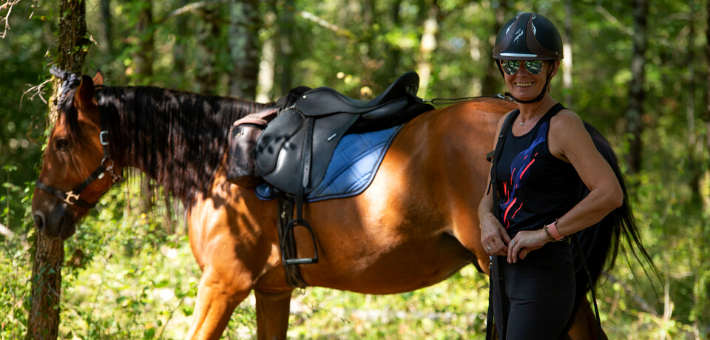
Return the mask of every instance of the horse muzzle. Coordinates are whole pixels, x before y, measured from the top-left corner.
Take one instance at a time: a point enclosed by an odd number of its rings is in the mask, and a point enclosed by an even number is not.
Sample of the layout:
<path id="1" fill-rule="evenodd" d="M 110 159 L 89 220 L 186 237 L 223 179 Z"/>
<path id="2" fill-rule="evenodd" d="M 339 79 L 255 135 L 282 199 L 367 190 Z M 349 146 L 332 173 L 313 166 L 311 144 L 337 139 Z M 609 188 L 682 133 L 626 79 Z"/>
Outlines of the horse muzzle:
<path id="1" fill-rule="evenodd" d="M 66 240 L 74 234 L 76 230 L 76 226 L 75 219 L 70 212 L 66 203 L 52 205 L 47 213 L 41 209 L 33 209 L 33 218 L 36 228 L 46 236 L 50 238 L 61 238 L 62 240 Z"/>

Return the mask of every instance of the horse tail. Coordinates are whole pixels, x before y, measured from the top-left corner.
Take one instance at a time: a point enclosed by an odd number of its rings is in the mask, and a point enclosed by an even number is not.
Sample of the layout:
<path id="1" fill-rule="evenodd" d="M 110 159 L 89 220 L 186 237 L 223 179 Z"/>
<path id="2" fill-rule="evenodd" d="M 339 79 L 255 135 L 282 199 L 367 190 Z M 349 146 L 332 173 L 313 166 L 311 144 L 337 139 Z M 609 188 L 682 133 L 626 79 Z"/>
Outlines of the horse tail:
<path id="1" fill-rule="evenodd" d="M 639 230 L 632 212 L 627 193 L 626 184 L 619 165 L 618 159 L 609 142 L 592 126 L 585 122 L 585 127 L 589 133 L 598 151 L 610 165 L 616 176 L 624 195 L 623 204 L 609 214 L 597 224 L 578 233 L 581 249 L 591 274 L 591 284 L 582 266 L 577 249 L 573 246 L 574 261 L 576 270 L 575 277 L 577 282 L 576 286 L 578 294 L 589 291 L 597 282 L 603 272 L 611 270 L 614 266 L 622 241 L 622 236 L 627 241 L 632 254 L 640 263 L 646 262 L 656 275 L 660 276 L 658 272 L 642 242 Z M 648 273 L 643 265 L 644 272 Z M 588 189 L 583 195 L 588 194 Z"/>

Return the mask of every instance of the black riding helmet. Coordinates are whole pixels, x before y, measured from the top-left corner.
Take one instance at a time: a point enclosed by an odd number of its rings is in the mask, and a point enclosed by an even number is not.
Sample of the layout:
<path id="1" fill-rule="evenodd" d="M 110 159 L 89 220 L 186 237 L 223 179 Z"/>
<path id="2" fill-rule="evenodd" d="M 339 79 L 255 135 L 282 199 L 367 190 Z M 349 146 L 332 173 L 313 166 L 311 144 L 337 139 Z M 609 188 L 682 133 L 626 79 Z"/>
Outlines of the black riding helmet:
<path id="1" fill-rule="evenodd" d="M 495 45 L 493 52 L 493 58 L 497 60 L 544 60 L 553 61 L 562 59 L 564 56 L 561 36 L 555 25 L 551 21 L 539 14 L 529 12 L 525 12 L 518 15 L 507 22 L 497 34 Z M 513 97 L 517 101 L 523 103 L 530 103 L 539 101 L 543 98 L 548 86 L 550 78 L 550 72 L 542 92 L 535 99 L 528 101 L 520 101 Z M 499 62 L 496 63 L 502 75 L 504 74 Z"/>

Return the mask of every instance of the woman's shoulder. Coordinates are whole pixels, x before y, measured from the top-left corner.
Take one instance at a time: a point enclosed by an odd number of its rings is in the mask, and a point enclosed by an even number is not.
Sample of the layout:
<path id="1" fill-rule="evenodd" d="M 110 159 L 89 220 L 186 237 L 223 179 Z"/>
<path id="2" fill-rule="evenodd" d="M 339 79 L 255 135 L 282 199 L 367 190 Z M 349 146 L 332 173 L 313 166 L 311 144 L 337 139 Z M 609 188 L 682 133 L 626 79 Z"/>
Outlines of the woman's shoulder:
<path id="1" fill-rule="evenodd" d="M 551 118 L 550 123 L 550 130 L 557 130 L 561 129 L 568 130 L 571 128 L 579 127 L 583 127 L 584 123 L 577 113 L 571 110 L 564 108 Z"/>

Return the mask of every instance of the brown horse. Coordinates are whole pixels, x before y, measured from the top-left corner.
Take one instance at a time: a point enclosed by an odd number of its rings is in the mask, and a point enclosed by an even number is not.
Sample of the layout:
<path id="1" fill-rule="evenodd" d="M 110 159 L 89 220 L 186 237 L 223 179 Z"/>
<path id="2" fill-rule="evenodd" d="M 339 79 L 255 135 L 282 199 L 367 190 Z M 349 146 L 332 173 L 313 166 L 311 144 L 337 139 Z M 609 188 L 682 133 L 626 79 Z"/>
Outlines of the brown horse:
<path id="1" fill-rule="evenodd" d="M 267 105 L 228 98 L 201 95 L 151 87 L 103 87 L 103 77 L 100 73 L 93 79 L 83 75 L 60 105 L 60 117 L 51 132 L 32 204 L 35 225 L 47 235 L 66 239 L 74 233 L 74 225 L 110 187 L 120 171 L 128 167 L 138 168 L 162 185 L 185 204 L 192 252 L 202 271 L 193 320 L 187 339 L 216 339 L 220 337 L 237 305 L 255 290 L 258 339 L 286 339 L 292 289 L 286 283 L 278 242 L 276 202 L 259 200 L 254 192 L 231 184 L 224 179 L 228 127 L 237 119 Z M 485 159 L 492 146 L 496 125 L 502 115 L 516 106 L 503 100 L 488 98 L 464 102 L 422 114 L 405 125 L 393 141 L 373 182 L 361 195 L 306 204 L 304 216 L 314 228 L 320 259 L 319 264 L 301 265 L 303 279 L 311 285 L 371 294 L 390 294 L 410 291 L 438 283 L 470 264 L 488 275 L 489 259 L 481 244 L 477 208 L 484 193 L 490 164 Z M 596 339 L 593 315 L 585 297 L 585 281 L 568 334 L 571 339 Z M 603 249 L 591 255 L 596 263 L 603 263 L 610 248 L 611 232 L 592 243 Z M 312 256 L 311 237 L 301 230 L 296 230 L 299 257 Z M 602 267 L 593 265 L 596 281 Z M 618 164 L 612 164 L 619 177 Z"/>

